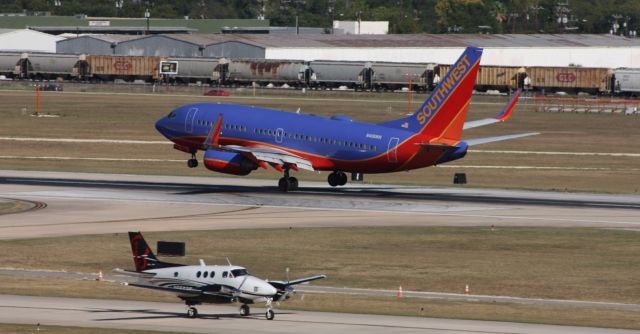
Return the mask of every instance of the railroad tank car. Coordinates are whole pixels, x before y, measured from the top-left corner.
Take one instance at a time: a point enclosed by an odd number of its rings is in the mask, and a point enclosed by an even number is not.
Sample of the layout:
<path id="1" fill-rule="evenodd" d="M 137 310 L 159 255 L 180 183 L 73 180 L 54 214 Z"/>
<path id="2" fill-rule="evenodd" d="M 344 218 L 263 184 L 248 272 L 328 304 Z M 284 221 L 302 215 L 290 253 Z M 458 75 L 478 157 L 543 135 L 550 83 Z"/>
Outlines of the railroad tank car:
<path id="1" fill-rule="evenodd" d="M 381 62 L 376 62 L 371 65 L 372 73 L 372 80 L 371 84 L 373 89 L 378 90 L 396 90 L 409 85 L 409 79 L 411 79 L 412 89 L 419 91 L 423 91 L 429 88 L 433 83 L 433 77 L 436 64 L 416 63 L 403 63 Z"/>
<path id="2" fill-rule="evenodd" d="M 33 53 L 24 53 L 22 55 L 17 68 L 16 69 L 16 75 L 21 78 L 26 78 L 39 80 L 44 79 L 51 80 L 58 79 L 68 80 L 74 78 L 74 68 L 80 59 L 79 55 L 63 54 Z"/>
<path id="3" fill-rule="evenodd" d="M 166 60 L 177 62 L 177 74 L 173 75 L 165 75 L 165 78 L 179 82 L 184 83 L 200 82 L 205 83 L 217 83 L 220 78 L 219 66 L 221 62 L 221 58 L 182 58 L 170 57 Z"/>
<path id="4" fill-rule="evenodd" d="M 620 68 L 614 70 L 614 93 L 621 95 L 629 95 L 636 96 L 640 95 L 640 68 Z"/>
<path id="5" fill-rule="evenodd" d="M 370 88 L 372 76 L 371 63 L 363 62 L 339 61 L 318 60 L 309 62 L 309 66 L 311 74 L 309 78 L 309 85 L 311 88 L 330 89 L 344 86 L 358 90 Z"/>
<path id="6" fill-rule="evenodd" d="M 85 75 L 93 80 L 108 80 L 121 79 L 127 81 L 141 80 L 148 81 L 154 81 L 159 79 L 159 68 L 160 62 L 165 58 L 154 56 L 124 56 L 102 55 L 87 55 L 86 60 L 88 72 Z"/>
<path id="7" fill-rule="evenodd" d="M 502 66 L 480 66 L 476 80 L 475 89 L 479 91 L 496 90 L 503 91 L 515 90 L 515 89 L 524 87 L 524 80 L 526 76 L 526 70 L 524 67 Z M 436 74 L 437 72 L 439 79 L 443 78 L 445 74 L 449 71 L 451 65 L 441 64 L 437 66 Z"/>
<path id="8" fill-rule="evenodd" d="M 16 73 L 16 66 L 19 70 L 19 64 L 21 57 L 21 53 L 13 52 L 14 53 L 8 52 L 0 53 L 0 74 L 8 78 L 13 78 Z"/>
<path id="9" fill-rule="evenodd" d="M 611 80 L 613 76 L 613 71 L 608 68 L 565 67 L 527 67 L 526 72 L 529 79 L 531 89 L 545 91 L 557 91 L 586 92 L 594 94 L 601 93 L 608 93 L 611 89 Z"/>
<path id="10" fill-rule="evenodd" d="M 301 86 L 305 84 L 308 71 L 308 63 L 302 60 L 275 60 L 253 59 L 233 59 L 228 62 L 226 77 L 224 81 L 227 84 L 248 84 L 255 83 L 260 85 L 275 84 L 285 84 L 296 87 Z"/>

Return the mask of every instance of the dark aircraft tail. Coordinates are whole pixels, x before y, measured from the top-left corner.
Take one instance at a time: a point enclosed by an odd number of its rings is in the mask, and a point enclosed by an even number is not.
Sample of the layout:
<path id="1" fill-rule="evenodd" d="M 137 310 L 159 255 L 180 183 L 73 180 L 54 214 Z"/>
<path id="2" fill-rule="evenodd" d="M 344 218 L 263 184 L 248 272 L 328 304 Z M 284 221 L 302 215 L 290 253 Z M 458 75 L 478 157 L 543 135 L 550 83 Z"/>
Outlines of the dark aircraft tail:
<path id="1" fill-rule="evenodd" d="M 182 264 L 176 264 L 159 261 L 148 245 L 140 232 L 129 232 L 129 237 L 132 249 L 134 263 L 136 271 L 143 271 L 151 269 L 155 269 L 172 267 L 183 266 Z"/>
<path id="2" fill-rule="evenodd" d="M 460 140 L 468 108 L 473 91 L 483 50 L 475 47 L 468 47 L 456 62 L 442 78 L 432 93 L 415 113 L 409 116 L 381 124 L 385 126 L 404 129 L 419 133 L 429 138 L 430 143 L 454 145 Z"/>

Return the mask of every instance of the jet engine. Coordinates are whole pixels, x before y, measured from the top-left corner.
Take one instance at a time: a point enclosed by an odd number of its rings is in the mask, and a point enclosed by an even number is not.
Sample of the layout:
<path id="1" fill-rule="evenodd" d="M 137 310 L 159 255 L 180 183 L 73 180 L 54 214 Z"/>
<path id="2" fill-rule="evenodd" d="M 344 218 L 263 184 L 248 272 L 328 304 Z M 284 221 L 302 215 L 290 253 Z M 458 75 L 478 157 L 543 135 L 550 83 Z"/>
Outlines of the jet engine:
<path id="1" fill-rule="evenodd" d="M 217 172 L 236 175 L 246 175 L 258 168 L 258 164 L 239 153 L 211 150 L 207 150 L 204 155 L 204 164 L 207 169 Z"/>

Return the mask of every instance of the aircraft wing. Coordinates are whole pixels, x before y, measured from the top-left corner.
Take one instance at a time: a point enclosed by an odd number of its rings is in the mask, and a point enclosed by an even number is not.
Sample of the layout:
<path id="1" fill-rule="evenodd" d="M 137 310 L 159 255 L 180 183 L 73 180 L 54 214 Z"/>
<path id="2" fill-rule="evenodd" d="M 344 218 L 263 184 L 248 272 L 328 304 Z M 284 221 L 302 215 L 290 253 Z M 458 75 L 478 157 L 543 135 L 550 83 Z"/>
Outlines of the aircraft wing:
<path id="1" fill-rule="evenodd" d="M 513 111 L 522 92 L 522 89 L 518 89 L 514 95 L 509 101 L 502 111 L 493 117 L 489 118 L 472 121 L 465 122 L 463 128 L 464 129 L 469 129 L 483 126 L 495 123 L 502 122 L 508 119 L 511 115 Z"/>
<path id="2" fill-rule="evenodd" d="M 270 284 L 276 288 L 281 290 L 287 287 L 287 286 L 291 286 L 300 284 L 317 280 L 326 278 L 326 275 L 315 275 L 317 276 L 312 276 L 293 280 L 287 281 L 269 281 Z"/>
<path id="3" fill-rule="evenodd" d="M 294 165 L 298 168 L 314 171 L 311 161 L 285 151 L 276 149 L 270 147 L 256 146 L 220 145 L 218 143 L 222 126 L 223 116 L 221 113 L 212 125 L 208 135 L 203 145 L 203 149 L 210 149 L 223 151 L 243 153 L 251 155 L 257 160 L 281 166 L 287 164 Z"/>
<path id="4" fill-rule="evenodd" d="M 290 164 L 294 164 L 299 168 L 314 171 L 311 161 L 285 151 L 275 149 L 268 147 L 251 147 L 245 146 L 227 145 L 220 148 L 229 151 L 240 152 L 250 154 L 257 160 L 279 165 Z"/>
<path id="5" fill-rule="evenodd" d="M 494 142 L 515 139 L 520 138 L 527 137 L 540 134 L 539 132 L 531 132 L 533 133 L 528 133 L 509 135 L 500 136 L 492 137 L 479 138 L 475 139 L 465 140 L 464 141 L 468 146 L 472 146 L 484 144 Z"/>

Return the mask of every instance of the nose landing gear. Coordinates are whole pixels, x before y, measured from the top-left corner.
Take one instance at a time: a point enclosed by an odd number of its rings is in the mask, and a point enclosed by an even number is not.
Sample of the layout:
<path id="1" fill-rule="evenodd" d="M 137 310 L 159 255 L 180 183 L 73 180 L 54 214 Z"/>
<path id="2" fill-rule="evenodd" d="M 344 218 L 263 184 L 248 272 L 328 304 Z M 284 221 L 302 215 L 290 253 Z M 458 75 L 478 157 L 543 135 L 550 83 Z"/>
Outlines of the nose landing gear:
<path id="1" fill-rule="evenodd" d="M 187 162 L 188 167 L 190 168 L 194 168 L 198 166 L 198 159 L 197 161 L 195 153 L 192 153 L 192 157 Z"/>
<path id="2" fill-rule="evenodd" d="M 269 320 L 273 320 L 275 316 L 275 314 L 272 308 L 272 300 L 273 299 L 269 298 L 266 303 L 267 310 L 265 314 L 266 319 Z"/>

